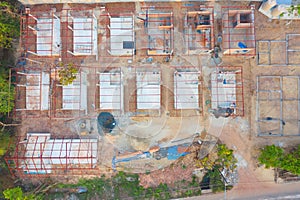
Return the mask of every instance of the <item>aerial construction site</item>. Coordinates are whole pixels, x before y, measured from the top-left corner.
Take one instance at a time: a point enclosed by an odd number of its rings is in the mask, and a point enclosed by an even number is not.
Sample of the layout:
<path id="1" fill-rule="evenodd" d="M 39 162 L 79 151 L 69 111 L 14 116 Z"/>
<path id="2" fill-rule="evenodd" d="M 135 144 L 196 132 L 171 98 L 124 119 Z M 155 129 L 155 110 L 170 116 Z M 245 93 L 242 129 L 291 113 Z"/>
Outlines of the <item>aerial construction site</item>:
<path id="1" fill-rule="evenodd" d="M 208 153 L 219 140 L 236 149 L 240 157 L 248 163 L 247 167 L 254 168 L 251 147 L 278 141 L 289 143 L 299 142 L 300 130 L 299 118 L 300 114 L 299 96 L 300 92 L 300 19 L 295 13 L 287 14 L 277 8 L 273 1 L 269 0 L 264 2 L 258 1 L 157 2 L 91 3 L 86 4 L 72 3 L 43 4 L 24 1 L 25 6 L 21 18 L 21 43 L 19 51 L 20 57 L 11 79 L 15 89 L 15 109 L 10 115 L 22 125 L 18 127 L 18 139 L 9 144 L 14 148 L 5 158 L 12 174 L 22 177 L 53 176 L 68 176 L 72 175 L 93 176 L 121 171 L 141 173 L 163 169 L 180 158 L 191 153 L 194 145 L 201 145 L 200 149 Z M 74 80 L 68 84 L 63 84 L 60 80 L 60 70 L 66 66 L 70 66 L 76 69 Z M 250 178 L 241 174 L 241 180 Z"/>

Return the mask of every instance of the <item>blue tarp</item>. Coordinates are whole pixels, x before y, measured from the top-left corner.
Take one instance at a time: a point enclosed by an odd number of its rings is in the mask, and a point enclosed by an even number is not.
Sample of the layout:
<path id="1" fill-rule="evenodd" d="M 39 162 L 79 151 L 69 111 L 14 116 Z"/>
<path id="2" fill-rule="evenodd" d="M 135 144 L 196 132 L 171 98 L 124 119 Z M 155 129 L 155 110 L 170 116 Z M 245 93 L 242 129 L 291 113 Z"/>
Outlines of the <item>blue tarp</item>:
<path id="1" fill-rule="evenodd" d="M 191 153 L 189 152 L 183 152 L 179 153 L 178 151 L 178 147 L 187 147 L 190 145 L 188 144 L 183 144 L 183 145 L 167 147 L 166 148 L 162 148 L 158 151 L 160 156 L 163 158 L 167 157 L 168 160 L 174 160 Z M 137 155 L 125 158 L 118 159 L 115 157 L 113 157 L 112 162 L 112 167 L 115 172 L 116 169 L 116 164 L 122 162 L 128 162 L 133 160 L 137 160 L 146 158 L 150 158 L 152 156 L 150 152 L 147 151 Z"/>
<path id="2" fill-rule="evenodd" d="M 190 153 L 186 152 L 180 153 L 178 151 L 178 146 L 171 146 L 173 147 L 169 147 L 168 150 L 167 156 L 168 160 L 174 160 L 178 159 L 178 158 L 186 155 Z"/>
<path id="3" fill-rule="evenodd" d="M 279 4 L 287 5 L 291 5 L 292 1 L 293 0 L 276 0 L 277 4 L 278 4 L 281 5 Z"/>
<path id="4" fill-rule="evenodd" d="M 133 160 L 137 160 L 146 158 L 150 158 L 151 157 L 151 153 L 149 152 L 142 152 L 144 153 L 140 154 L 130 157 L 120 159 L 116 159 L 115 155 L 112 160 L 112 166 L 113 170 L 116 170 L 116 163 L 123 162 L 128 162 Z"/>
<path id="5" fill-rule="evenodd" d="M 130 157 L 126 158 L 118 159 L 115 160 L 116 163 L 121 162 L 128 162 L 133 160 L 137 160 L 145 158 L 147 158 L 151 157 L 151 154 L 149 152 L 145 152 L 141 154 L 140 154 Z"/>
<path id="6" fill-rule="evenodd" d="M 241 48 L 247 48 L 246 44 L 245 44 L 242 42 L 238 42 L 238 46 Z"/>
<path id="7" fill-rule="evenodd" d="M 236 105 L 232 102 L 221 102 L 223 103 L 219 103 L 219 107 L 222 108 L 236 107 L 234 106 Z"/>

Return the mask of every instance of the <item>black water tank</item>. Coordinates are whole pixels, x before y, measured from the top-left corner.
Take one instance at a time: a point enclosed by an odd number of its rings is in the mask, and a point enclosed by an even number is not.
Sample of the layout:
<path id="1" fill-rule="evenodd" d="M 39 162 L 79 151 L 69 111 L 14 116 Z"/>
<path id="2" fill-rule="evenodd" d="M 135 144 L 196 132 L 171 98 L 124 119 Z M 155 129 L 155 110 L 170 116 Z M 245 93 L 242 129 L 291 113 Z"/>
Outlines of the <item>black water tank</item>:
<path id="1" fill-rule="evenodd" d="M 112 114 L 108 112 L 102 112 L 98 115 L 97 119 L 99 127 L 101 127 L 102 131 L 106 133 L 108 132 L 109 133 L 113 130 L 116 125 L 116 122 Z"/>

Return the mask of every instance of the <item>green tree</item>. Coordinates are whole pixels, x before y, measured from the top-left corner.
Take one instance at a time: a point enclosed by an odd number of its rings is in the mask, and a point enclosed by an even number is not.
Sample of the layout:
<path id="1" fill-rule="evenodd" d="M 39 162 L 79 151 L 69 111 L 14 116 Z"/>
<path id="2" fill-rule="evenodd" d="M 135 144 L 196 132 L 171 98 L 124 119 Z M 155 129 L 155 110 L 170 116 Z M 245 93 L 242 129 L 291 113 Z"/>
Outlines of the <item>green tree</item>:
<path id="1" fill-rule="evenodd" d="M 206 169 L 211 170 L 213 168 L 214 164 L 215 163 L 211 161 L 207 155 L 206 157 L 205 157 L 200 160 L 195 160 L 195 164 L 197 168 L 198 167 L 202 168 L 202 167 Z"/>
<path id="2" fill-rule="evenodd" d="M 283 158 L 280 164 L 280 168 L 288 171 L 294 174 L 299 175 L 300 175 L 300 144 L 295 152 L 290 153 L 286 154 Z"/>
<path id="3" fill-rule="evenodd" d="M 6 132 L 0 131 L 0 157 L 4 155 L 6 153 L 10 140 L 10 136 L 8 132 Z"/>
<path id="4" fill-rule="evenodd" d="M 72 83 L 76 78 L 78 73 L 78 68 L 77 68 L 71 63 L 67 64 L 59 63 L 60 69 L 58 73 L 59 76 L 59 80 L 60 84 L 64 85 L 68 85 Z"/>
<path id="5" fill-rule="evenodd" d="M 208 171 L 203 178 L 201 184 L 203 189 L 206 189 L 211 188 L 214 193 L 222 191 L 225 189 L 225 185 L 222 180 L 222 177 L 217 167 L 215 166 L 210 170 L 208 170 Z"/>
<path id="6" fill-rule="evenodd" d="M 299 16 L 300 14 L 300 5 L 292 5 L 288 8 L 287 9 L 289 15 L 294 13 L 295 9 L 297 12 Z"/>
<path id="7" fill-rule="evenodd" d="M 19 17 L 16 13 L 18 12 L 14 6 L 7 2 L 1 1 L 0 4 L 0 48 L 11 48 L 13 39 L 18 37 L 20 32 L 19 30 L 20 28 Z"/>
<path id="8" fill-rule="evenodd" d="M 5 199 L 14 200 L 21 200 L 25 199 L 23 197 L 23 192 L 20 187 L 14 187 L 16 188 L 7 189 L 3 192 Z"/>
<path id="9" fill-rule="evenodd" d="M 269 145 L 271 146 L 266 146 L 262 149 L 260 154 L 258 158 L 258 159 L 260 163 L 265 165 L 266 168 L 275 167 L 280 167 L 282 159 L 283 159 L 284 154 L 284 150 L 281 148 L 274 145 Z"/>
<path id="10" fill-rule="evenodd" d="M 228 148 L 225 144 L 219 144 L 217 148 L 218 149 L 217 156 L 218 154 L 218 159 L 216 160 L 216 164 L 222 166 L 220 167 L 225 167 L 225 168 L 233 170 L 237 167 L 236 166 L 237 161 L 233 154 L 233 150 Z"/>
<path id="11" fill-rule="evenodd" d="M 0 76 L 0 113 L 6 114 L 7 113 L 11 111 L 14 107 L 14 88 L 9 82 L 6 78 L 1 75 Z"/>
<path id="12" fill-rule="evenodd" d="M 20 187 L 14 187 L 16 188 L 7 189 L 3 192 L 5 199 L 12 200 L 33 200 L 42 199 L 39 197 L 37 197 L 34 195 L 33 194 L 25 195 Z"/>

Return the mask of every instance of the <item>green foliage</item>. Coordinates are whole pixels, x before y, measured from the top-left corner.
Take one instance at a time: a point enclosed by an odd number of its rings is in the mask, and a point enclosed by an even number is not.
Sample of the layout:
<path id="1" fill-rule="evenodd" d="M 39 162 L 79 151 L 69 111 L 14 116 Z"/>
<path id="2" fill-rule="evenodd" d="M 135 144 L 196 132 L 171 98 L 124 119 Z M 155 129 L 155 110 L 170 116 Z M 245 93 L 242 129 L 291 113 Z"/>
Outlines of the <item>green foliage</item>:
<path id="1" fill-rule="evenodd" d="M 294 174 L 300 175 L 300 145 L 299 145 L 296 151 L 293 152 L 288 154 L 285 154 L 281 162 L 279 167 L 282 169 L 286 170 Z"/>
<path id="2" fill-rule="evenodd" d="M 285 153 L 283 149 L 274 145 L 269 145 L 271 146 L 265 146 L 261 151 L 260 155 L 258 159 L 260 163 L 265 165 L 266 169 L 267 168 L 273 167 L 282 169 L 290 172 L 297 175 L 300 175 L 300 144 L 296 150 L 290 153 Z"/>
<path id="3" fill-rule="evenodd" d="M 4 113 L 5 114 L 11 111 L 14 107 L 14 88 L 5 77 L 2 76 L 4 75 L 0 75 L 0 113 Z"/>
<path id="4" fill-rule="evenodd" d="M 10 141 L 10 137 L 9 133 L 5 132 L 0 132 L 0 157 L 4 155 L 6 152 Z"/>
<path id="5" fill-rule="evenodd" d="M 237 159 L 234 157 L 233 150 L 228 148 L 225 144 L 219 144 L 217 147 L 217 159 L 213 161 L 210 160 L 209 157 L 206 157 L 201 160 L 199 160 L 199 164 L 204 167 L 207 171 L 200 184 L 202 189 L 211 189 L 215 193 L 219 192 L 224 191 L 225 187 L 225 183 L 224 185 L 222 174 L 221 176 L 219 169 L 223 169 L 225 168 L 228 170 L 233 171 L 236 169 L 237 165 Z"/>
<path id="6" fill-rule="evenodd" d="M 85 179 L 80 179 L 77 184 L 59 184 L 58 187 L 63 188 L 75 188 L 79 186 L 85 186 L 88 190 L 87 194 L 81 194 L 86 199 L 91 199 L 96 195 L 102 198 L 99 199 L 121 199 L 121 197 L 126 196 L 132 197 L 136 198 L 140 196 L 143 196 L 144 192 L 144 188 L 139 185 L 139 180 L 137 174 L 127 174 L 123 172 L 119 172 L 119 173 L 110 179 L 106 179 L 103 175 L 101 178 Z"/>
<path id="7" fill-rule="evenodd" d="M 215 167 L 207 172 L 203 178 L 201 184 L 203 188 L 211 188 L 214 193 L 224 191 L 225 187 L 225 185 L 222 180 L 222 176 L 221 176 L 219 171 L 217 167 L 215 165 Z"/>
<path id="8" fill-rule="evenodd" d="M 233 150 L 228 148 L 227 147 L 225 144 L 219 144 L 217 148 L 218 149 L 217 156 L 218 154 L 218 158 L 215 163 L 223 168 L 225 168 L 224 167 L 228 169 L 233 170 L 237 167 L 236 166 L 237 161 L 233 154 Z"/>
<path id="9" fill-rule="evenodd" d="M 78 71 L 78 67 L 77 69 L 73 64 L 73 63 L 66 64 L 66 65 L 62 63 L 59 63 L 59 65 L 61 68 L 58 73 L 59 76 L 59 80 L 60 84 L 64 85 L 68 85 L 70 84 L 76 79 Z"/>
<path id="10" fill-rule="evenodd" d="M 221 168 L 225 168 L 232 171 L 238 166 L 236 166 L 237 162 L 237 159 L 234 157 L 233 150 L 228 148 L 225 144 L 219 144 L 217 147 L 217 159 L 214 160 L 210 160 L 210 156 L 207 156 L 203 158 L 200 160 L 196 160 L 196 166 L 200 168 L 204 168 L 207 170 L 211 170 L 216 166 L 220 167 Z"/>
<path id="11" fill-rule="evenodd" d="M 200 195 L 201 191 L 195 177 L 193 177 L 193 181 L 190 182 L 186 181 L 181 181 L 182 184 L 177 188 L 181 191 L 177 196 L 172 195 L 172 191 L 167 184 L 159 184 L 157 187 L 147 188 L 140 186 L 139 178 L 139 174 L 132 174 L 121 172 L 117 172 L 119 173 L 109 179 L 104 177 L 91 179 L 82 179 L 76 184 L 58 184 L 57 187 L 62 188 L 77 188 L 78 186 L 82 186 L 88 188 L 88 192 L 79 196 L 79 199 L 91 199 L 97 197 L 97 199 L 115 200 L 118 199 L 134 199 L 138 200 L 143 199 L 164 200 L 174 198 L 184 197 L 191 196 Z M 187 189 L 182 190 L 186 185 Z"/>
<path id="12" fill-rule="evenodd" d="M 7 189 L 3 192 L 5 199 L 12 200 L 36 200 L 41 199 L 40 196 L 36 196 L 32 194 L 26 195 L 25 195 L 20 187 L 14 187 L 16 188 Z"/>
<path id="13" fill-rule="evenodd" d="M 199 160 L 197 160 L 195 161 L 196 167 L 203 168 L 210 170 L 213 168 L 214 163 L 211 161 L 210 160 L 208 156 L 204 157 L 203 159 Z"/>
<path id="14" fill-rule="evenodd" d="M 7 189 L 3 192 L 5 199 L 14 200 L 23 200 L 23 192 L 21 188 L 19 187 L 14 187 L 16 188 Z"/>
<path id="15" fill-rule="evenodd" d="M 113 182 L 113 186 L 119 189 L 121 193 L 124 193 L 130 196 L 134 197 L 138 197 L 144 194 L 144 189 L 143 187 L 139 185 L 139 178 L 137 174 L 127 174 L 123 172 L 119 172 L 112 180 Z"/>
<path id="16" fill-rule="evenodd" d="M 171 197 L 168 186 L 166 185 L 168 184 L 164 184 L 160 183 L 159 186 L 154 189 L 154 198 L 157 199 L 161 200 L 166 199 L 170 199 Z"/>
<path id="17" fill-rule="evenodd" d="M 20 28 L 19 17 L 15 14 L 17 10 L 14 6 L 7 2 L 2 1 L 1 3 L 0 1 L 0 48 L 11 48 L 13 39 L 18 37 L 20 32 L 19 30 Z"/>
<path id="18" fill-rule="evenodd" d="M 185 193 L 186 196 L 189 197 L 193 196 L 193 190 L 187 190 Z"/>
<path id="19" fill-rule="evenodd" d="M 105 194 L 106 190 L 107 192 L 110 187 L 111 187 L 111 183 L 110 182 L 106 180 L 104 176 L 103 176 L 99 178 L 89 179 L 91 180 L 85 179 L 80 179 L 78 183 L 75 185 L 73 185 L 73 188 L 80 186 L 83 186 L 87 188 L 88 190 L 87 194 L 85 194 L 87 199 L 90 199 L 94 194 L 95 193 L 101 196 L 101 195 Z"/>
<path id="20" fill-rule="evenodd" d="M 190 186 L 194 187 L 198 187 L 199 185 L 197 181 L 196 180 L 197 178 L 194 174 L 192 177 L 192 182 L 189 183 Z"/>
<path id="21" fill-rule="evenodd" d="M 258 159 L 260 163 L 265 165 L 266 168 L 275 167 L 279 167 L 281 163 L 281 161 L 283 157 L 284 152 L 283 149 L 274 145 L 269 145 L 271 146 L 266 146 L 262 149 L 261 153 L 258 158 Z"/>
<path id="22" fill-rule="evenodd" d="M 222 181 L 222 178 L 219 171 L 215 168 L 213 169 L 209 172 L 210 182 L 210 187 L 214 193 L 224 191 L 225 187 L 225 185 Z"/>
<path id="23" fill-rule="evenodd" d="M 297 14 L 300 15 L 300 5 L 291 5 L 288 9 L 287 7 L 288 14 L 289 16 L 295 12 L 293 11 L 297 11 Z"/>

